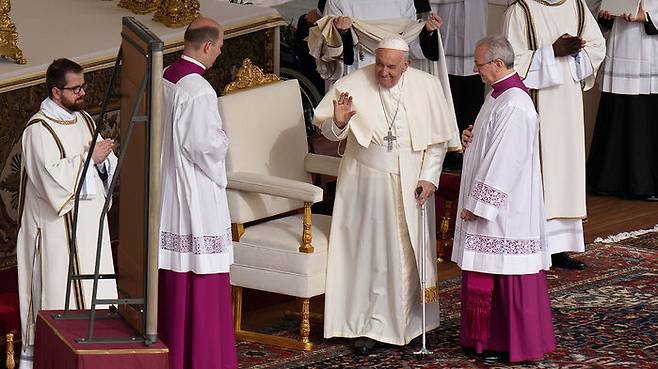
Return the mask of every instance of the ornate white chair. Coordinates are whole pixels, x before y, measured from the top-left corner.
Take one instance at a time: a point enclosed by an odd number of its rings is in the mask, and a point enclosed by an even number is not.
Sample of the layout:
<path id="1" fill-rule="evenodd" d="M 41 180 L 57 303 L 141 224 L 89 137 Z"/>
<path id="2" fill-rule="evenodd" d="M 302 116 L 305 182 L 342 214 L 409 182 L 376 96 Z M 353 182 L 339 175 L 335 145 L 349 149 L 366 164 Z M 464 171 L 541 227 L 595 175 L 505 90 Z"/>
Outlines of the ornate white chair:
<path id="1" fill-rule="evenodd" d="M 309 154 L 299 86 L 296 80 L 271 82 L 276 76 L 266 78 L 260 71 L 251 67 L 250 62 L 243 64 L 236 81 L 229 85 L 218 103 L 225 130 L 231 141 L 226 162 L 228 181 L 228 199 L 233 227 L 234 251 L 235 262 L 230 271 L 231 283 L 233 287 L 233 308 L 236 336 L 241 339 L 297 349 L 311 350 L 312 344 L 309 339 L 310 327 L 310 298 L 324 293 L 325 286 L 328 240 L 331 218 L 324 215 L 311 214 L 311 205 L 322 200 L 323 190 L 312 184 L 310 172 L 336 176 L 339 159 Z M 242 288 L 247 288 L 294 296 L 300 299 L 300 339 L 297 340 L 242 330 Z M 262 80 L 268 83 L 258 85 Z"/>

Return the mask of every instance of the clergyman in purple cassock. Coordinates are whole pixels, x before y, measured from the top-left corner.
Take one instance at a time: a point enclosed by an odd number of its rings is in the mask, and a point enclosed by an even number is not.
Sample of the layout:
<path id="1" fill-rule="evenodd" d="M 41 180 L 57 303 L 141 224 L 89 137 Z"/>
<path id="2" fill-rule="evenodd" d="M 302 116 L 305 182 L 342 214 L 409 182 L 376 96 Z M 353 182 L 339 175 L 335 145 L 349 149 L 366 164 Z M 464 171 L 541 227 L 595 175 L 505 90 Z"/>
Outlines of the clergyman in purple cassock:
<path id="1" fill-rule="evenodd" d="M 473 137 L 465 151 L 452 259 L 463 269 L 460 342 L 464 347 L 474 349 L 477 354 L 492 350 L 499 358 L 513 362 L 543 359 L 544 354 L 555 350 L 556 345 L 545 272 L 551 265 L 550 253 L 546 244 L 544 207 L 539 156 L 539 126 L 538 117 L 527 88 L 513 69 L 514 53 L 508 41 L 503 36 L 490 36 L 479 41 L 475 53 L 475 69 L 486 83 L 494 89 L 487 98 L 473 126 Z"/>
<path id="2" fill-rule="evenodd" d="M 162 188 L 159 263 L 159 298 L 158 325 L 159 337 L 170 347 L 170 369 L 204 369 L 237 368 L 237 358 L 231 308 L 229 268 L 233 261 L 233 253 L 229 211 L 226 196 L 225 158 L 229 142 L 222 128 L 222 123 L 218 110 L 216 92 L 203 76 L 207 68 L 211 66 L 221 51 L 223 32 L 220 26 L 208 18 L 198 18 L 186 30 L 183 56 L 164 71 L 163 92 L 163 135 L 161 184 Z"/>

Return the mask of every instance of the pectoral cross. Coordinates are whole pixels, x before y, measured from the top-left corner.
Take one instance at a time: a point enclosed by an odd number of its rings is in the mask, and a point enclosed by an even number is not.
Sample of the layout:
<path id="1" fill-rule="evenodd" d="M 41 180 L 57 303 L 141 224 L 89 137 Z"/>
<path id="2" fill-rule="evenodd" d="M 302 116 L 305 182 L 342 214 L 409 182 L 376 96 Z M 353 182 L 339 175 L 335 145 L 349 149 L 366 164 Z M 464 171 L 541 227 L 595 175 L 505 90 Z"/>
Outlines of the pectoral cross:
<path id="1" fill-rule="evenodd" d="M 384 141 L 387 141 L 387 151 L 391 151 L 393 147 L 393 141 L 397 141 L 397 137 L 393 135 L 391 129 L 389 129 L 388 132 L 387 136 L 383 137 Z"/>

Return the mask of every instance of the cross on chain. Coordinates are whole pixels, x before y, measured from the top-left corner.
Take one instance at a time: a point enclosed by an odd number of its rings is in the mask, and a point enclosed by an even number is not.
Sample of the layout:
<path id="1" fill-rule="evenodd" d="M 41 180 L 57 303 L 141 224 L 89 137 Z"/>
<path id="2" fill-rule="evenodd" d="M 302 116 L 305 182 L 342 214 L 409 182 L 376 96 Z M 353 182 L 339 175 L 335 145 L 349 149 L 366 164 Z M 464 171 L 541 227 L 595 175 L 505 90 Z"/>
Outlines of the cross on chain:
<path id="1" fill-rule="evenodd" d="M 387 141 L 387 151 L 391 151 L 393 147 L 393 141 L 397 141 L 397 137 L 391 133 L 393 132 L 389 128 L 387 136 L 383 137 L 384 141 Z"/>

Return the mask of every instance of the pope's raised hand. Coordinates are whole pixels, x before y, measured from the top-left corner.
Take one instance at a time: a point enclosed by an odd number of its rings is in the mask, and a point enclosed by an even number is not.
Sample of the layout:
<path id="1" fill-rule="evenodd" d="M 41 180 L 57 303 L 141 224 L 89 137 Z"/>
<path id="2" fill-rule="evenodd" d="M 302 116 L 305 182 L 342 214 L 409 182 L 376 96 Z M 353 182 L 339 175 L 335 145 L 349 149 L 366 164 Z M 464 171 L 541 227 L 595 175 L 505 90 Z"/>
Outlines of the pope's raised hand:
<path id="1" fill-rule="evenodd" d="M 346 91 L 340 94 L 337 100 L 333 100 L 334 111 L 333 118 L 334 124 L 339 128 L 344 128 L 348 124 L 350 119 L 357 113 L 352 110 L 352 98 Z"/>

